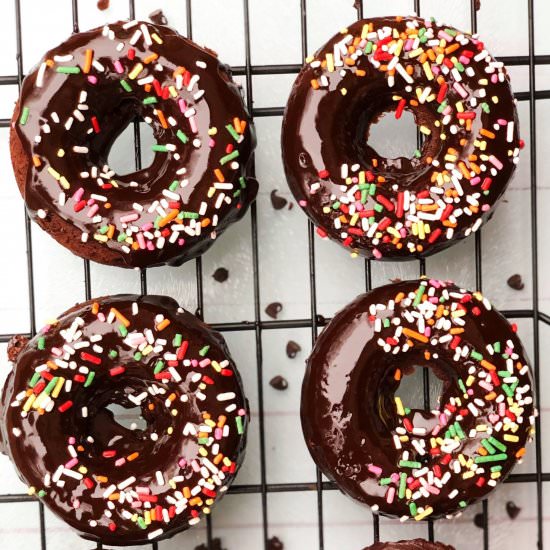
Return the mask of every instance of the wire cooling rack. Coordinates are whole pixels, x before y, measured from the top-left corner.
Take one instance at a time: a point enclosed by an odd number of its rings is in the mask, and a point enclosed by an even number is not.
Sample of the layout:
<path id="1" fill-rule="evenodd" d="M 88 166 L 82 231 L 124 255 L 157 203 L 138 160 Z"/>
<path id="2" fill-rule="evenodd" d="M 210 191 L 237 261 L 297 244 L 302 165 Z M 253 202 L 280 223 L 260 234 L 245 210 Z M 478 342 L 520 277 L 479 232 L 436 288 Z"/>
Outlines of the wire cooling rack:
<path id="1" fill-rule="evenodd" d="M 270 335 L 276 333 L 301 339 L 304 355 L 332 314 L 356 293 L 387 281 L 388 275 L 412 277 L 425 274 L 427 269 L 426 261 L 412 262 L 384 268 L 366 261 L 348 259 L 335 245 L 329 244 L 331 250 L 315 239 L 313 226 L 306 222 L 301 213 L 296 212 L 298 222 L 291 226 L 300 228 L 299 245 L 302 254 L 307 253 L 307 268 L 293 272 L 287 280 L 294 281 L 302 274 L 306 280 L 296 284 L 301 292 L 307 289 L 308 295 L 301 298 L 307 305 L 307 311 L 290 305 L 285 318 L 269 319 L 263 313 L 264 305 L 277 296 L 276 281 L 271 272 L 270 265 L 262 261 L 263 255 L 271 255 L 270 240 L 267 236 L 271 230 L 276 231 L 280 226 L 263 230 L 264 217 L 259 206 L 254 204 L 241 225 L 249 224 L 248 228 L 239 228 L 239 234 L 249 233 L 248 250 L 243 261 L 250 263 L 251 269 L 246 284 L 252 288 L 247 320 L 241 322 L 241 312 L 231 315 L 234 310 L 231 304 L 221 309 L 226 316 L 225 320 L 217 316 L 211 324 L 228 338 L 237 333 L 247 335 L 247 340 L 236 340 L 231 346 L 235 354 L 235 345 L 245 347 L 237 355 L 247 356 L 251 363 L 252 372 L 243 372 L 253 407 L 253 419 L 251 440 L 248 459 L 249 468 L 255 475 L 242 473 L 229 491 L 229 495 L 242 497 L 236 514 L 230 515 L 236 500 L 227 505 L 232 496 L 227 496 L 211 517 L 207 517 L 204 528 L 196 528 L 169 541 L 154 542 L 149 546 L 153 549 L 191 549 L 197 547 L 213 550 L 220 549 L 218 537 L 222 538 L 221 547 L 231 550 L 271 548 L 270 537 L 281 536 L 286 548 L 298 548 L 302 550 L 327 549 L 358 550 L 362 547 L 380 539 L 395 539 L 422 536 L 430 539 L 452 537 L 459 550 L 477 548 L 485 550 L 495 547 L 498 540 L 498 548 L 544 548 L 543 541 L 544 530 L 550 522 L 545 522 L 543 502 L 544 484 L 550 481 L 550 468 L 543 469 L 543 434 L 541 430 L 541 417 L 537 419 L 537 436 L 531 452 L 531 463 L 517 470 L 505 482 L 512 488 L 507 494 L 522 493 L 529 507 L 529 517 L 523 519 L 530 536 L 526 539 L 522 539 L 525 528 L 509 532 L 503 526 L 502 515 L 489 513 L 498 505 L 502 508 L 502 498 L 497 495 L 485 501 L 469 514 L 464 514 L 467 519 L 446 528 L 444 522 L 429 521 L 410 530 L 398 523 L 372 516 L 364 509 L 347 511 L 338 520 L 338 508 L 353 506 L 337 492 L 335 484 L 322 476 L 319 471 L 303 481 L 297 481 L 303 469 L 295 464 L 309 461 L 303 449 L 282 457 L 278 452 L 276 443 L 271 443 L 274 435 L 273 417 L 278 418 L 276 426 L 287 426 L 284 420 L 285 412 L 272 405 L 274 399 L 267 384 L 268 372 L 273 370 L 273 357 L 277 354 Z M 503 260 L 501 267 L 499 257 L 494 261 L 494 247 L 506 248 L 506 239 L 486 247 L 481 232 L 476 233 L 474 238 L 469 240 L 469 244 L 455 246 L 436 263 L 428 260 L 429 272 L 439 271 L 446 274 L 445 264 L 455 255 L 453 278 L 466 285 L 466 281 L 478 289 L 503 295 L 502 304 L 520 304 L 515 309 L 501 307 L 508 318 L 518 321 L 521 332 L 531 346 L 531 357 L 537 383 L 538 402 L 540 402 L 541 385 L 544 381 L 541 366 L 541 350 L 545 347 L 550 331 L 544 332 L 546 326 L 550 326 L 550 315 L 539 309 L 547 298 L 539 289 L 539 275 L 542 271 L 541 264 L 546 264 L 538 233 L 540 205 L 538 201 L 538 192 L 546 188 L 537 182 L 537 123 L 537 105 L 550 98 L 550 89 L 537 89 L 536 77 L 550 65 L 550 50 L 541 54 L 537 52 L 535 38 L 535 3 L 537 11 L 544 2 L 532 0 L 518 1 L 526 12 L 525 27 L 513 24 L 517 32 L 526 38 L 527 51 L 520 55 L 502 55 L 498 56 L 512 71 L 517 70 L 520 79 L 527 83 L 527 89 L 516 93 L 523 118 L 523 136 L 528 144 L 522 156 L 522 165 L 526 166 L 527 177 L 523 177 L 520 185 L 524 201 L 525 215 L 531 217 L 528 229 L 523 228 L 525 241 L 531 241 L 527 246 L 529 252 L 515 269 L 530 273 L 530 280 L 526 280 L 530 295 L 527 300 L 506 300 L 506 292 L 494 287 L 500 267 L 505 270 L 511 264 Z M 330 36 L 338 29 L 325 26 L 320 43 L 308 44 L 308 28 L 312 15 L 315 20 L 320 11 L 330 11 L 335 5 L 332 0 L 280 0 L 281 4 L 297 4 L 292 11 L 299 19 L 299 24 L 292 22 L 292 29 L 298 29 L 300 38 L 296 42 L 299 52 L 296 63 L 253 63 L 254 56 L 252 35 L 254 24 L 250 12 L 260 4 L 264 4 L 265 9 L 279 10 L 277 3 L 268 4 L 262 0 L 227 0 L 242 16 L 242 37 L 237 30 L 234 40 L 242 40 L 244 44 L 243 58 L 244 64 L 233 65 L 233 73 L 242 81 L 248 107 L 256 121 L 260 140 L 256 158 L 258 164 L 263 163 L 261 120 L 270 119 L 280 119 L 283 112 L 283 96 L 279 106 L 258 106 L 255 100 L 255 90 L 270 85 L 269 77 L 275 77 L 289 84 L 301 67 L 299 60 Z M 32 524 L 35 528 L 18 528 L 13 532 L 1 523 L 5 514 L 0 514 L 0 546 L 9 550 L 23 548 L 50 550 L 69 547 L 90 549 L 94 544 L 80 541 L 57 523 L 41 504 L 23 492 L 11 492 L 0 495 L 0 511 L 11 505 L 13 509 L 25 502 L 33 506 L 13 515 L 28 515 L 23 522 L 25 526 Z M 35 0 L 14 0 L 13 20 L 4 21 L 4 26 L 14 26 L 17 74 L 0 75 L 0 89 L 20 86 L 24 75 L 23 53 L 25 41 L 40 37 L 27 35 L 22 9 L 32 9 L 71 10 L 73 32 L 93 26 L 79 17 L 79 10 L 84 2 L 96 4 L 96 0 L 75 0 L 59 0 L 39 3 Z M 44 273 L 37 275 L 37 264 L 44 260 L 42 236 L 36 248 L 37 232 L 25 214 L 24 221 L 24 244 L 27 250 L 26 263 L 16 271 L 5 268 L 8 273 L 2 274 L 4 286 L 10 291 L 15 280 L 23 277 L 22 271 L 26 270 L 28 293 L 28 309 L 25 326 L 27 334 L 34 335 L 37 328 L 37 305 L 36 288 L 43 286 Z M 193 275 L 195 296 L 184 296 L 184 305 L 194 304 L 197 314 L 210 321 L 211 317 L 203 313 L 217 304 L 212 293 L 207 288 L 210 273 L 205 272 L 204 265 L 208 260 L 208 255 L 203 259 L 197 259 L 192 268 L 188 265 L 175 272 L 187 281 Z M 351 273 L 354 277 L 347 294 L 339 294 L 340 298 L 332 301 L 326 299 L 326 291 L 319 290 L 319 279 L 323 278 L 326 284 L 326 272 L 330 272 L 327 260 L 330 256 L 347 266 L 348 261 L 355 263 Z M 104 294 L 112 291 L 105 282 L 106 272 L 85 260 L 76 278 L 83 279 L 84 294 L 69 296 L 68 303 L 90 298 L 97 293 L 96 287 Z M 210 0 L 188 0 L 172 1 L 158 1 L 158 8 L 168 4 L 174 9 L 185 11 L 185 26 L 177 30 L 193 39 L 194 23 L 196 17 L 205 17 Z M 454 24 L 453 15 L 456 11 L 462 21 L 469 19 L 470 30 L 476 33 L 478 25 L 478 14 L 475 0 L 451 0 L 452 9 L 446 16 L 446 23 Z M 431 0 L 401 0 L 397 3 L 404 13 L 431 15 L 425 7 L 428 2 L 432 9 L 435 3 Z M 139 290 L 144 293 L 158 288 L 156 272 L 143 269 L 139 274 Z M 133 131 L 134 168 L 139 169 L 142 163 L 141 131 L 139 123 L 135 121 Z M 344 281 L 333 278 L 328 286 L 332 294 L 348 284 L 346 267 L 340 272 L 331 272 L 334 277 L 342 276 Z M 430 387 L 429 370 L 423 369 L 423 394 L 424 406 L 428 409 L 430 402 Z M 294 382 L 295 391 L 292 399 L 297 400 L 302 370 L 296 369 L 286 376 Z M 355 1 L 355 16 L 361 18 L 372 14 L 371 6 Z M 284 467 L 275 475 L 268 475 L 268 464 L 273 459 L 285 461 Z M 128 0 L 123 17 L 135 18 L 138 0 Z M 182 293 L 178 281 L 172 277 L 167 285 L 162 287 L 164 292 Z M 294 402 L 290 416 L 290 424 L 297 425 L 299 402 Z M 0 122 L 0 127 L 6 134 L 2 146 L 7 147 L 7 132 L 10 122 L 9 118 L 2 118 Z M 231 247 L 236 246 L 236 255 L 242 251 L 229 236 L 224 234 L 230 255 L 234 252 Z M 265 129 L 272 146 L 278 139 L 278 125 L 273 131 Z M 16 329 L 0 334 L 0 343 L 5 346 Z M 0 302 L 0 313 L 7 317 L 13 308 Z M 61 272 L 46 273 L 46 278 L 65 280 Z M 223 523 L 224 516 L 236 519 L 233 532 L 227 522 Z M 483 262 L 486 254 L 491 256 L 491 266 L 484 270 Z M 283 176 L 279 173 L 276 179 L 280 189 L 284 189 Z M 483 284 L 486 272 L 492 288 L 485 289 Z M 203 32 L 200 40 L 209 45 L 209 34 Z M 284 339 L 282 335 L 275 339 L 282 349 Z M 119 9 L 123 0 L 110 0 Z M 97 285 L 92 283 L 92 274 L 101 281 Z M 354 539 L 345 539 L 352 530 L 354 534 Z M 499 530 L 504 530 L 505 537 L 498 538 Z M 258 77 L 267 77 L 262 85 Z M 286 258 L 275 258 L 275 262 L 282 262 Z M 294 523 L 289 516 L 295 513 L 296 517 Z M 7 206 L 0 204 L 2 214 Z M 8 469 L 7 463 L 3 463 L 2 469 Z M 283 519 L 285 508 L 290 510 Z M 495 230 L 490 236 L 494 242 Z M 252 482 L 243 483 L 243 477 Z M 298 433 L 300 429 L 295 427 L 294 434 Z M 36 506 L 38 518 L 36 523 L 35 511 Z M 263 277 L 269 285 L 262 284 Z M 472 520 L 475 512 L 476 526 Z M 519 538 L 512 533 L 520 532 Z M 358 282 L 360 270 L 362 280 Z M 542 72 L 541 81 L 546 78 Z M 96 548 L 103 548 L 100 542 Z M 492 6 L 500 6 L 493 1 Z M 10 182 L 14 189 L 16 183 Z"/>

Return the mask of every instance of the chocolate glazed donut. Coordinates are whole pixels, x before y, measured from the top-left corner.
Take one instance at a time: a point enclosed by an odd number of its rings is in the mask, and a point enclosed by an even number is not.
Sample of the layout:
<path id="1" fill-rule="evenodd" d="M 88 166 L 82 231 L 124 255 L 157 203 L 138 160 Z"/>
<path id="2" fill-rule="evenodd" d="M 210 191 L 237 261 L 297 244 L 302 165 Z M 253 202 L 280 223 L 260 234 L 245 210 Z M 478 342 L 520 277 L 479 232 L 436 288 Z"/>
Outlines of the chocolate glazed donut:
<path id="1" fill-rule="evenodd" d="M 320 336 L 308 361 L 302 392 L 301 415 L 305 439 L 315 462 L 347 494 L 385 515 L 416 520 L 452 515 L 487 495 L 524 456 L 526 443 L 532 438 L 535 414 L 531 373 L 522 344 L 510 324 L 480 293 L 463 290 L 449 282 L 423 279 L 383 286 L 361 296 L 335 316 Z M 417 367 L 428 368 L 444 382 L 438 403 L 429 411 L 411 408 L 398 395 L 400 380 Z"/>
<path id="2" fill-rule="evenodd" d="M 4 387 L 0 414 L 4 452 L 10 456 L 22 480 L 29 486 L 29 494 L 34 494 L 54 512 L 86 538 L 112 545 L 132 545 L 168 537 L 197 523 L 229 487 L 243 459 L 248 421 L 247 405 L 239 375 L 222 337 L 167 297 L 122 295 L 89 301 L 71 308 L 24 345 L 10 346 L 15 364 Z M 129 409 L 127 419 L 111 407 Z"/>
<path id="3" fill-rule="evenodd" d="M 102 263 L 126 267 L 142 267 L 166 264 L 177 265 L 203 253 L 230 224 L 243 216 L 257 192 L 257 182 L 246 177 L 247 164 L 255 144 L 254 132 L 238 85 L 233 82 L 229 68 L 218 60 L 214 53 L 191 42 L 168 27 L 135 21 L 120 22 L 71 36 L 67 41 L 47 53 L 25 79 L 13 117 L 10 138 L 11 155 L 17 182 L 32 218 L 58 241 L 77 255 Z M 151 166 L 130 174 L 119 175 L 107 163 L 110 147 L 131 121 L 142 119 L 151 126 L 156 142 L 153 146 L 154 159 Z"/>
<path id="4" fill-rule="evenodd" d="M 335 240 L 353 253 L 376 259 L 408 259 L 434 253 L 479 229 L 504 191 L 517 163 L 521 142 L 518 136 L 518 119 L 515 102 L 505 68 L 491 56 L 478 38 L 431 21 L 412 17 L 387 17 L 358 21 L 332 38 L 307 60 L 292 89 L 285 112 L 282 135 L 283 158 L 288 184 L 297 201 L 317 227 L 319 235 Z M 375 151 L 368 140 L 370 127 L 385 113 L 392 112 L 399 119 L 405 109 L 413 114 L 425 143 L 410 158 L 385 159 Z"/>
<path id="5" fill-rule="evenodd" d="M 453 547 L 436 542 L 432 543 L 422 539 L 414 539 L 414 540 L 394 542 L 378 542 L 370 546 L 363 549 L 364 550 L 455 550 Z"/>

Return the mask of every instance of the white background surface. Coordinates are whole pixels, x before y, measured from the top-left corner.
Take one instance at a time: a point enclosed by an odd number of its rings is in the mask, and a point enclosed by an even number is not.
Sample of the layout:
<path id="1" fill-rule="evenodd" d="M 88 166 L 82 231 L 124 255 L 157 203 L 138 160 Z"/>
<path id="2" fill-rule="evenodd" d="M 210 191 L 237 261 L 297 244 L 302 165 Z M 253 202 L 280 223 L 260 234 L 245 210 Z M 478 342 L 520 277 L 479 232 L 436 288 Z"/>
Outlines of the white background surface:
<path id="1" fill-rule="evenodd" d="M 310 314 L 307 221 L 300 209 L 273 211 L 268 195 L 274 188 L 290 200 L 282 169 L 279 144 L 281 117 L 256 118 L 258 141 L 256 164 L 260 188 L 257 204 L 258 215 L 261 311 L 273 300 L 284 303 L 280 319 L 307 318 Z M 267 483 L 315 482 L 315 469 L 303 442 L 299 421 L 299 393 L 305 358 L 311 346 L 310 329 L 268 330 L 262 332 Z M 532 309 L 532 246 L 531 242 L 529 104 L 521 101 L 518 108 L 525 147 L 519 169 L 493 219 L 482 229 L 483 289 L 498 308 Z M 0 231 L 5 261 L 0 277 L 0 333 L 28 332 L 30 328 L 23 204 L 13 177 L 9 157 L 8 128 L 0 128 Z M 211 322 L 254 320 L 251 224 L 249 213 L 241 223 L 232 227 L 203 259 L 205 320 Z M 84 264 L 33 225 L 32 230 L 37 325 L 84 298 Z M 252 64 L 301 63 L 300 0 L 250 0 Z M 505 484 L 489 498 L 490 549 L 536 549 L 536 484 Z M 193 39 L 218 51 L 222 60 L 241 67 L 245 63 L 243 6 L 240 0 L 193 0 Z M 318 312 L 328 317 L 365 289 L 364 262 L 351 258 L 335 244 L 315 239 Z M 316 492 L 267 494 L 269 535 L 280 537 L 287 550 L 313 550 L 319 547 Z M 28 71 L 46 50 L 64 40 L 72 30 L 71 0 L 21 0 L 24 71 Z M 483 0 L 478 17 L 479 31 L 495 55 L 528 55 L 527 0 Z M 550 131 L 550 100 L 539 100 L 536 107 L 538 173 L 540 309 L 550 313 L 550 264 L 548 214 L 550 207 Z M 263 547 L 260 495 L 229 495 L 216 508 L 212 522 L 214 537 L 220 537 L 226 550 L 258 550 Z M 334 490 L 323 493 L 326 550 L 359 550 L 373 541 L 371 513 Z M 224 334 L 242 373 L 252 409 L 248 456 L 236 484 L 260 483 L 256 348 L 254 331 Z M 35 502 L 0 505 L 0 548 L 10 550 L 40 548 L 38 506 Z M 351 0 L 307 0 L 309 52 L 313 51 L 337 31 L 357 17 Z M 196 310 L 195 263 L 178 268 L 158 268 L 148 271 L 148 292 L 173 295 L 187 310 Z M 475 287 L 474 242 L 470 239 L 426 261 L 428 275 L 452 279 L 467 287 Z M 472 517 L 482 509 L 476 505 L 457 520 L 436 522 L 436 537 L 463 550 L 482 549 L 482 530 L 473 525 Z M 138 272 L 91 265 L 92 295 L 140 291 Z M 550 472 L 550 434 L 545 433 L 550 405 L 550 328 L 541 324 L 541 394 L 543 471 Z M 14 1 L 2 0 L 0 75 L 17 75 Z M 295 75 L 254 76 L 254 107 L 283 106 Z M 470 0 L 421 0 L 422 13 L 466 30 L 470 28 Z M 112 7 L 103 13 L 96 9 L 96 0 L 78 0 L 80 26 L 83 30 L 129 16 L 127 0 L 111 0 Z M 144 19 L 154 9 L 162 7 L 171 25 L 186 34 L 185 0 L 136 0 L 136 16 Z M 46 511 L 47 549 L 89 549 L 94 545 L 84 541 Z M 536 54 L 550 54 L 550 1 L 535 0 Z M 418 262 L 373 264 L 373 283 L 379 286 L 393 277 L 417 277 Z M 404 525 L 383 518 L 380 530 L 382 540 L 427 536 L 427 525 Z M 365 2 L 365 15 L 413 14 L 413 0 Z M 205 528 L 200 526 L 158 545 L 163 550 L 193 548 L 206 540 Z M 0 494 L 25 492 L 7 458 L 0 456 Z M 17 86 L 0 86 L 0 118 L 9 119 L 17 93 Z M 528 91 L 528 67 L 511 67 L 514 91 Z M 533 325 L 530 320 L 519 320 L 519 329 L 532 357 Z M 550 548 L 550 486 L 543 485 L 546 539 Z M 536 72 L 538 90 L 550 89 L 550 67 L 542 64 Z M 289 390 L 277 393 L 267 382 L 278 373 L 288 378 Z M 291 337 L 304 348 L 295 360 L 287 359 L 284 346 Z M 506 285 L 507 277 L 520 272 L 526 288 L 518 293 Z M 523 511 L 513 523 L 505 513 L 505 503 L 512 498 Z M 228 282 L 219 285 L 210 276 L 219 265 L 230 269 Z M 388 134 L 383 149 L 414 147 L 414 139 L 397 145 L 395 134 Z M 530 447 L 527 460 L 515 473 L 535 472 L 534 446 Z M 0 382 L 10 369 L 3 344 L 0 348 Z M 124 158 L 113 160 L 123 167 Z"/>

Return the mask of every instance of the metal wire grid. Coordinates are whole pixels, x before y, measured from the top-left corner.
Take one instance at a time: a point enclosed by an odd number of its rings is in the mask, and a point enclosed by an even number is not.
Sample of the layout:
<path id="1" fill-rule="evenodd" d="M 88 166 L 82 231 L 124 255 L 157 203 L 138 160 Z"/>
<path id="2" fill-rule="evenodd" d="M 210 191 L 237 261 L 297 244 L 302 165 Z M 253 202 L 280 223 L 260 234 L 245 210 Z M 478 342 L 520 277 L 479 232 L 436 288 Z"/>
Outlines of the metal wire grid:
<path id="1" fill-rule="evenodd" d="M 262 355 L 262 331 L 289 328 L 310 328 L 312 344 L 316 339 L 318 330 L 330 320 L 317 313 L 314 226 L 308 222 L 308 246 L 310 297 L 310 314 L 308 318 L 285 320 L 261 320 L 260 300 L 257 208 L 254 203 L 251 207 L 251 225 L 254 305 L 254 320 L 212 324 L 213 328 L 222 331 L 254 331 L 256 351 L 260 457 L 260 484 L 234 484 L 228 492 L 232 494 L 259 494 L 261 498 L 262 524 L 264 547 L 268 549 L 267 493 L 317 491 L 318 537 L 319 549 L 324 550 L 323 492 L 338 489 L 332 481 L 324 481 L 318 469 L 315 483 L 267 483 L 264 419 Z M 536 129 L 536 100 L 550 99 L 550 90 L 535 90 L 535 66 L 550 64 L 550 55 L 535 55 L 534 34 L 534 0 L 527 0 L 528 16 L 528 56 L 505 56 L 498 58 L 509 66 L 529 66 L 529 91 L 515 94 L 517 101 L 529 101 L 531 181 L 530 185 L 533 309 L 504 310 L 505 317 L 531 319 L 533 324 L 534 346 L 533 366 L 536 383 L 536 397 L 540 404 L 539 345 L 539 321 L 550 326 L 550 316 L 539 310 L 537 210 Z M 284 106 L 254 108 L 252 76 L 260 75 L 295 74 L 302 66 L 295 64 L 251 65 L 251 52 L 249 0 L 243 0 L 245 52 L 245 65 L 233 67 L 233 74 L 246 77 L 246 103 L 252 117 L 270 117 L 283 115 Z M 543 482 L 550 481 L 550 472 L 542 472 L 540 416 L 536 420 L 535 458 L 536 473 L 511 474 L 506 483 L 533 483 L 535 488 L 537 507 L 537 549 L 543 550 L 543 523 L 542 500 Z M 29 297 L 29 336 L 34 336 L 36 329 L 32 240 L 30 219 L 25 211 L 25 223 L 27 254 L 27 274 Z M 17 75 L 0 75 L 0 85 L 21 84 L 23 79 L 21 0 L 15 0 Z M 302 58 L 306 57 L 308 51 L 307 36 L 307 0 L 294 0 L 300 3 L 301 43 Z M 477 290 L 482 290 L 482 259 L 481 236 L 479 231 L 475 235 L 475 265 Z M 204 304 L 203 295 L 202 262 L 200 256 L 196 261 L 197 315 L 202 316 Z M 40 536 L 40 550 L 47 550 L 44 505 L 38 501 Z M 134 124 L 134 143 L 135 169 L 141 169 L 141 148 L 139 126 L 137 120 Z M 482 502 L 483 524 L 483 550 L 489 550 L 488 500 Z M 85 299 L 91 299 L 90 261 L 83 260 Z M 35 501 L 26 494 L 0 494 L 0 503 Z M 189 38 L 193 37 L 192 14 L 192 0 L 184 0 L 187 19 L 186 33 Z M 429 408 L 429 370 L 423 369 L 424 407 Z M 68 0 L 71 4 L 74 33 L 79 31 L 78 0 Z M 211 518 L 206 516 L 206 533 L 208 550 L 214 550 Z M 372 289 L 371 260 L 365 260 L 365 290 Z M 470 0 L 471 30 L 477 32 L 477 14 L 474 0 Z M 143 268 L 140 273 L 141 293 L 147 294 L 147 271 Z M 379 541 L 379 516 L 373 513 L 373 539 Z M 434 521 L 428 520 L 426 537 L 434 541 Z M 135 18 L 135 0 L 128 0 L 128 17 Z M 364 4 L 359 0 L 356 4 L 357 18 L 364 18 Z M 415 14 L 421 14 L 421 0 L 413 0 Z M 424 275 L 426 270 L 425 260 L 419 260 L 419 275 Z M 0 334 L 0 343 L 8 342 L 13 334 Z M 0 119 L 0 128 L 9 127 L 10 119 Z M 158 550 L 158 542 L 151 542 L 152 550 Z M 102 543 L 97 543 L 97 550 L 103 549 Z M 254 162 L 249 175 L 254 176 Z"/>

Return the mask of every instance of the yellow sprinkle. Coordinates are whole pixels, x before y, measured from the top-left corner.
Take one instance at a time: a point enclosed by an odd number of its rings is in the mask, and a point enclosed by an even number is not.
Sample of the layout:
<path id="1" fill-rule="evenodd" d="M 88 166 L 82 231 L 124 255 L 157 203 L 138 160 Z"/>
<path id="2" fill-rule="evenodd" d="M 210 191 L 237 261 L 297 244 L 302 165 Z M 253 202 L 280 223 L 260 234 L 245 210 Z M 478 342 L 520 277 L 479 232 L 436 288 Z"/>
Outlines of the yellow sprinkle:
<path id="1" fill-rule="evenodd" d="M 65 378 L 61 377 L 60 377 L 55 386 L 51 394 L 52 398 L 56 398 L 58 397 L 61 390 L 65 381 Z"/>
<path id="2" fill-rule="evenodd" d="M 327 67 L 329 72 L 334 72 L 335 69 L 334 62 L 333 54 L 329 53 L 326 54 Z"/>
<path id="3" fill-rule="evenodd" d="M 128 77 L 132 80 L 133 80 L 140 74 L 143 69 L 143 65 L 141 63 L 137 63 L 129 74 Z"/>
<path id="4" fill-rule="evenodd" d="M 397 411 L 400 416 L 404 416 L 405 414 L 404 408 L 402 402 L 402 400 L 398 397 L 396 396 L 394 400 L 396 405 Z"/>
<path id="5" fill-rule="evenodd" d="M 107 235 L 95 234 L 94 235 L 94 239 L 100 242 L 106 243 L 109 240 Z"/>
<path id="6" fill-rule="evenodd" d="M 430 135 L 431 134 L 431 130 L 425 126 L 423 125 L 419 127 L 420 131 L 420 132 L 426 135 Z"/>
<path id="7" fill-rule="evenodd" d="M 517 442 L 519 441 L 519 437 L 514 435 L 506 434 L 502 438 L 506 441 L 513 442 Z"/>
<path id="8" fill-rule="evenodd" d="M 23 407 L 23 411 L 28 412 L 36 398 L 36 396 L 33 392 L 27 399 Z"/>
<path id="9" fill-rule="evenodd" d="M 70 188 L 70 184 L 67 179 L 63 176 L 61 176 L 59 180 L 59 182 L 62 187 L 67 190 Z"/>
<path id="10" fill-rule="evenodd" d="M 62 158 L 65 154 L 65 153 L 64 149 L 60 148 L 57 152 L 57 156 L 60 158 Z"/>
<path id="11" fill-rule="evenodd" d="M 424 510 L 424 511 L 416 515 L 414 518 L 417 521 L 419 521 L 423 519 L 433 513 L 433 508 L 429 506 Z"/>
<path id="12" fill-rule="evenodd" d="M 159 37 L 157 33 L 152 33 L 151 36 L 158 44 L 163 44 L 163 42 L 161 38 Z"/>
<path id="13" fill-rule="evenodd" d="M 209 189 L 207 194 L 208 198 L 212 198 L 214 195 L 216 191 L 214 187 L 209 188 Z"/>
<path id="14" fill-rule="evenodd" d="M 431 69 L 430 63 L 427 61 L 422 64 L 425 73 L 429 81 L 434 79 L 434 76 Z"/>
<path id="15" fill-rule="evenodd" d="M 60 178 L 60 176 L 59 172 L 58 172 L 50 166 L 47 169 L 48 173 L 57 180 L 61 179 Z"/>

